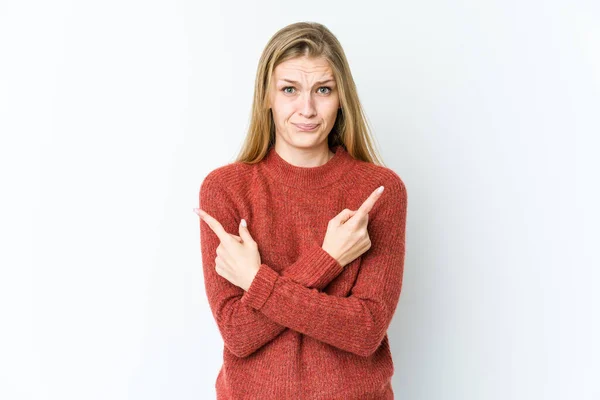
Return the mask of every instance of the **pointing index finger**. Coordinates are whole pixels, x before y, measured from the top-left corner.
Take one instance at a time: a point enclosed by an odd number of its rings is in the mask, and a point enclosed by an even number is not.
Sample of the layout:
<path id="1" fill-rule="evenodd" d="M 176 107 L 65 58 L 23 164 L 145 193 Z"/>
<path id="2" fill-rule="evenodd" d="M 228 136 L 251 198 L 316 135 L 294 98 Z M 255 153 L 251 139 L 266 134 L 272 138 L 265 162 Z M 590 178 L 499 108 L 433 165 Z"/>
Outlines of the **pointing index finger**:
<path id="1" fill-rule="evenodd" d="M 384 188 L 385 187 L 381 186 L 374 191 L 373 191 L 369 197 L 365 200 L 357 211 L 357 213 L 359 213 L 368 214 L 371 210 L 383 191 Z"/>
<path id="2" fill-rule="evenodd" d="M 202 219 L 207 223 L 223 244 L 225 240 L 230 238 L 229 234 L 225 230 L 220 222 L 210 215 L 203 210 L 200 209 L 199 211 L 202 215 Z"/>

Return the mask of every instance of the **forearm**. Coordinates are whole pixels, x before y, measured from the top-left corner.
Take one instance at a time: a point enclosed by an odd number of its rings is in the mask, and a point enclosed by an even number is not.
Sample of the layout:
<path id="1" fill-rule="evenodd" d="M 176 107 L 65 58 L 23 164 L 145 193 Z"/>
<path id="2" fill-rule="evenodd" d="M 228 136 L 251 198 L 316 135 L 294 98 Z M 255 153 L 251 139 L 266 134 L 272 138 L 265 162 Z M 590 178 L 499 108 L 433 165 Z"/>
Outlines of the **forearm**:
<path id="1" fill-rule="evenodd" d="M 306 287 L 321 290 L 337 277 L 345 269 L 342 265 L 319 245 L 314 244 L 295 262 L 284 268 L 280 275 L 287 277 L 296 282 Z"/>
<path id="2" fill-rule="evenodd" d="M 399 297 L 402 277 L 402 265 L 398 259 L 388 270 L 385 291 L 371 296 L 366 293 L 360 295 L 354 294 L 348 297 L 339 297 L 306 287 L 293 281 L 289 277 L 281 276 L 266 264 L 262 265 L 251 286 L 240 301 L 260 312 L 270 319 L 284 326 L 341 349 L 363 356 L 368 356 L 376 350 L 384 336 L 394 311 Z"/>
<path id="3" fill-rule="evenodd" d="M 287 327 L 280 324 L 245 304 L 241 302 L 244 291 L 217 274 L 214 267 L 214 259 L 212 255 L 218 245 L 218 241 L 208 228 L 202 225 L 201 232 L 204 237 L 202 242 L 205 285 L 211 309 L 226 347 L 234 354 L 239 357 L 247 357 L 280 335 Z M 305 251 L 297 261 L 283 269 L 282 275 L 295 282 L 315 290 L 322 289 L 343 271 L 343 267 L 332 257 L 319 246 L 315 245 Z"/>
<path id="4" fill-rule="evenodd" d="M 343 350 L 367 357 L 377 349 L 384 337 L 398 303 L 401 290 L 404 266 L 407 195 L 403 184 L 399 179 L 386 186 L 390 188 L 388 196 L 380 201 L 372 211 L 372 217 L 368 229 L 372 245 L 370 249 L 361 256 L 361 262 L 356 280 L 348 297 L 339 297 L 322 292 L 314 288 L 309 288 L 295 281 L 291 277 L 280 274 L 268 265 L 262 263 L 252 283 L 239 301 L 258 311 L 277 323 Z"/>

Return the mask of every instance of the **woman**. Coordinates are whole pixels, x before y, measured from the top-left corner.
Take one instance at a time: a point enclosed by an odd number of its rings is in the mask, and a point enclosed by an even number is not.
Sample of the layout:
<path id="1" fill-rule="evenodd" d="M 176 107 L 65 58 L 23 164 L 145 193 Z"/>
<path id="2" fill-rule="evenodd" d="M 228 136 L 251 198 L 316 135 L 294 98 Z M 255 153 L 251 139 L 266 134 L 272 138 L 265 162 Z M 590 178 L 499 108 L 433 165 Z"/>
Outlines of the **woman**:
<path id="1" fill-rule="evenodd" d="M 405 184 L 393 170 L 372 161 L 372 143 L 346 58 L 339 42 L 327 28 L 318 23 L 295 23 L 280 30 L 270 39 L 259 62 L 250 128 L 243 148 L 237 161 L 210 171 L 200 187 L 200 209 L 194 209 L 201 218 L 201 250 L 207 298 L 224 342 L 223 363 L 215 384 L 218 399 L 393 399 L 391 380 L 394 370 L 386 332 L 399 300 L 403 274 L 407 196 Z"/>

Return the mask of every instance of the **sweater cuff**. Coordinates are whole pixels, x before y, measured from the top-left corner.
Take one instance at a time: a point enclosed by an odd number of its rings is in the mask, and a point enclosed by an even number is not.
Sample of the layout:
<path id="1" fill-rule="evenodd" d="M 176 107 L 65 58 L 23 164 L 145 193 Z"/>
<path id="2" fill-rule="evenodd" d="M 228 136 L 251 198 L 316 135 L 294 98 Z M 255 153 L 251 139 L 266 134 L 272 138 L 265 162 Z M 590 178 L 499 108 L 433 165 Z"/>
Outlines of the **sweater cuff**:
<path id="1" fill-rule="evenodd" d="M 280 275 L 265 263 L 260 265 L 259 269 L 247 291 L 242 296 L 240 300 L 242 303 L 246 304 L 255 309 L 260 310 L 272 292 L 276 281 Z"/>
<path id="2" fill-rule="evenodd" d="M 284 276 L 288 276 L 293 280 L 308 287 L 312 287 L 323 288 L 342 272 L 344 268 L 339 262 L 319 245 L 315 244 L 300 257 L 297 261 L 285 268 L 282 274 Z"/>

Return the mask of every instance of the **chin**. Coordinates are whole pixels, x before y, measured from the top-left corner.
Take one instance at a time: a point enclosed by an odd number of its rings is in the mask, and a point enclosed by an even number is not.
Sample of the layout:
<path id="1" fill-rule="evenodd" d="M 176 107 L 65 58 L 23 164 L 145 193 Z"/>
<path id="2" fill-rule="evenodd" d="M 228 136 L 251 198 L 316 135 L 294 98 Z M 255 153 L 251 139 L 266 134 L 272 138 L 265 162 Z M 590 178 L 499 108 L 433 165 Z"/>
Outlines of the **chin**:
<path id="1" fill-rule="evenodd" d="M 294 146 L 301 148 L 312 148 L 317 146 L 321 144 L 323 140 L 327 141 L 327 137 L 323 138 L 319 135 L 315 134 L 311 135 L 304 134 L 300 137 L 296 137 L 292 142 Z"/>
<path id="2" fill-rule="evenodd" d="M 290 146 L 298 148 L 307 148 L 314 147 L 317 142 L 317 136 L 306 135 L 305 133 L 292 132 L 280 137 L 281 140 Z"/>

